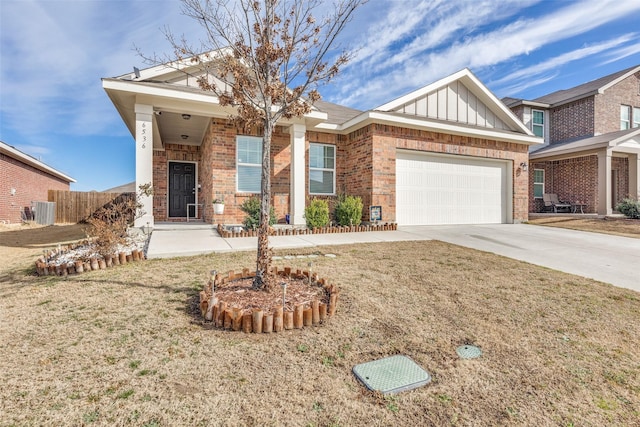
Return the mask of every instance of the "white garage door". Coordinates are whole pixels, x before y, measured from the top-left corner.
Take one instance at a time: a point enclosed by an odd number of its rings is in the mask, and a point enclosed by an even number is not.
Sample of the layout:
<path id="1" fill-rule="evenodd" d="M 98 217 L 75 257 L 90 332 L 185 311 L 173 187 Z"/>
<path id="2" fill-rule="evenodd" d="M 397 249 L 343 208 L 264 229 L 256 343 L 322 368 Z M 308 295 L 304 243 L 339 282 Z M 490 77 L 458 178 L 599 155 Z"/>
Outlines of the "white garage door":
<path id="1" fill-rule="evenodd" d="M 398 151 L 396 162 L 396 213 L 397 223 L 401 225 L 472 224 L 506 223 L 510 209 L 511 189 L 507 161 L 491 160 L 463 156 L 454 156 Z"/>

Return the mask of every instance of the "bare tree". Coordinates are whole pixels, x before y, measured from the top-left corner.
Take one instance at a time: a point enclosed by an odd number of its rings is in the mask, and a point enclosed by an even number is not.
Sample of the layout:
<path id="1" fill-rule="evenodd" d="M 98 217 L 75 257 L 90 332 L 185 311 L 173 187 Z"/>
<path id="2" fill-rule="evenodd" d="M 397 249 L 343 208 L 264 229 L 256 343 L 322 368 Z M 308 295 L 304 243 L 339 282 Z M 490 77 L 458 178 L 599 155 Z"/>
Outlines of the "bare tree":
<path id="1" fill-rule="evenodd" d="M 178 40 L 168 31 L 164 32 L 174 49 L 175 58 L 179 61 L 189 60 L 194 64 L 201 65 L 206 72 L 198 81 L 201 88 L 216 94 L 221 105 L 234 107 L 236 112 L 231 118 L 246 128 L 254 126 L 261 127 L 263 132 L 260 219 L 254 288 L 271 288 L 271 252 L 268 241 L 271 198 L 271 175 L 270 156 L 272 135 L 278 120 L 301 116 L 310 112 L 315 101 L 319 100 L 318 86 L 333 79 L 352 55 L 344 50 L 336 52 L 336 39 L 352 17 L 355 10 L 367 0 L 339 0 L 326 17 L 318 18 L 312 14 L 323 5 L 322 0 L 182 0 L 182 13 L 196 20 L 204 29 L 207 37 L 196 50 L 183 38 Z"/>

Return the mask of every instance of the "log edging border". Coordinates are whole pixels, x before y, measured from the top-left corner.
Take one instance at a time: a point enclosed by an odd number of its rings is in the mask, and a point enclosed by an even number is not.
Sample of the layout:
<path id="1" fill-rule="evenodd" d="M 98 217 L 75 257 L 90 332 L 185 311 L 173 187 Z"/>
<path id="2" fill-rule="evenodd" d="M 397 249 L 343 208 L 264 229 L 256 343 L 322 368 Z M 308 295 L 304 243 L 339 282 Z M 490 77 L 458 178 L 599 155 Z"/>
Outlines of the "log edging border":
<path id="1" fill-rule="evenodd" d="M 310 228 L 270 228 L 270 236 L 291 236 L 315 234 L 333 234 L 353 232 L 389 231 L 397 230 L 397 223 L 388 223 L 386 224 L 375 224 L 352 226 L 337 226 Z M 226 229 L 220 222 L 217 226 L 217 230 L 220 236 L 224 238 L 247 237 L 257 237 L 259 230 L 243 230 L 239 232 Z"/>
<path id="2" fill-rule="evenodd" d="M 68 252 L 86 244 L 86 242 L 81 244 L 70 245 L 51 250 L 45 251 L 35 262 L 36 272 L 38 276 L 64 276 L 78 274 L 95 270 L 100 270 L 124 264 L 146 260 L 146 256 L 144 251 L 136 249 L 125 252 L 119 252 L 108 256 L 97 255 L 93 256 L 88 259 L 78 259 L 64 263 L 59 263 L 53 260 L 57 256 Z"/>
<path id="3" fill-rule="evenodd" d="M 274 266 L 272 269 L 273 275 L 298 279 L 310 278 L 316 286 L 321 286 L 328 297 L 328 303 L 316 298 L 308 304 L 296 304 L 293 310 L 285 310 L 282 305 L 265 308 L 249 310 L 229 306 L 227 302 L 218 299 L 213 291 L 217 287 L 235 280 L 255 278 L 255 274 L 246 267 L 240 272 L 229 271 L 226 275 L 217 274 L 213 280 L 208 282 L 199 294 L 199 303 L 200 313 L 204 321 L 209 322 L 216 328 L 231 331 L 241 331 L 245 333 L 269 333 L 320 325 L 326 323 L 329 318 L 334 316 L 337 309 L 339 289 L 324 278 L 319 278 L 317 274 L 298 269 L 294 271 L 291 267 L 280 267 Z"/>

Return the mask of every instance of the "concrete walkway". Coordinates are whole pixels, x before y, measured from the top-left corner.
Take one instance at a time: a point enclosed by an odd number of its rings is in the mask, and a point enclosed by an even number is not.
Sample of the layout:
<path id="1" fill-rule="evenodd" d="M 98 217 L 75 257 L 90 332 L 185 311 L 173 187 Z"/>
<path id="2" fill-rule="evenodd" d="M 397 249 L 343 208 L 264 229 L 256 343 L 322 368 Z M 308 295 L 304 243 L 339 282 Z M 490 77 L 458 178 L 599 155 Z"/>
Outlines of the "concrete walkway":
<path id="1" fill-rule="evenodd" d="M 523 224 L 499 224 L 495 225 L 419 226 L 403 226 L 394 231 L 290 236 L 276 236 L 269 238 L 272 248 L 296 248 L 359 243 L 375 243 L 395 241 L 438 240 L 479 250 L 486 251 L 538 265 L 598 280 L 618 286 L 640 291 L 640 239 L 636 239 L 602 234 Z M 149 243 L 148 258 L 160 258 L 193 255 L 206 253 L 256 250 L 257 237 L 222 239 L 210 224 L 195 223 L 181 224 L 156 224 Z"/>

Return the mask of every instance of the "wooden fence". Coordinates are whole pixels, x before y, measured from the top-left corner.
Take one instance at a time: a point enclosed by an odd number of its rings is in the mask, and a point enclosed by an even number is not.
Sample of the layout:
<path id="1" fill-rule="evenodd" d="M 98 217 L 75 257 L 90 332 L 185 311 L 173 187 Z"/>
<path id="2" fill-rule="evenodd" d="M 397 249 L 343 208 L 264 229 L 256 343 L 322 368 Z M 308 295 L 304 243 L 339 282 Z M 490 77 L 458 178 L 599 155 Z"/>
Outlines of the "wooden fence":
<path id="1" fill-rule="evenodd" d="M 48 202 L 55 202 L 55 223 L 75 223 L 82 222 L 103 206 L 107 205 L 119 197 L 135 197 L 135 193 L 115 193 L 93 192 L 61 191 L 63 190 L 48 190 Z"/>

